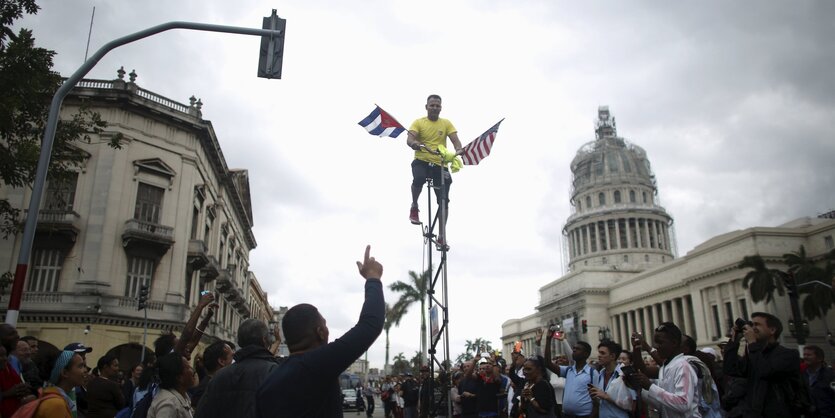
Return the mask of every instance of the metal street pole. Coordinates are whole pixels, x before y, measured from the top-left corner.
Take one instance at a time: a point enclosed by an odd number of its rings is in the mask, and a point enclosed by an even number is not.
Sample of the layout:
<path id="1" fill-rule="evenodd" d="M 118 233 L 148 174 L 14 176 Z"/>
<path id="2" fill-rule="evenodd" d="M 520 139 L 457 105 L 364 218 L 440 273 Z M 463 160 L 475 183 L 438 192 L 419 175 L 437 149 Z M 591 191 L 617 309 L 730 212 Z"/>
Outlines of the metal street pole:
<path id="1" fill-rule="evenodd" d="M 282 31 L 207 24 L 175 21 L 162 24 L 113 40 L 103 46 L 64 82 L 54 95 L 49 111 L 47 124 L 45 130 L 26 220 L 23 232 L 23 236 L 6 316 L 6 323 L 16 327 L 18 319 L 25 278 L 27 273 L 29 260 L 37 224 L 38 215 L 59 118 L 59 113 L 62 102 L 72 89 L 108 52 L 118 47 L 150 36 L 155 34 L 173 29 L 182 29 L 261 36 L 280 36 Z"/>

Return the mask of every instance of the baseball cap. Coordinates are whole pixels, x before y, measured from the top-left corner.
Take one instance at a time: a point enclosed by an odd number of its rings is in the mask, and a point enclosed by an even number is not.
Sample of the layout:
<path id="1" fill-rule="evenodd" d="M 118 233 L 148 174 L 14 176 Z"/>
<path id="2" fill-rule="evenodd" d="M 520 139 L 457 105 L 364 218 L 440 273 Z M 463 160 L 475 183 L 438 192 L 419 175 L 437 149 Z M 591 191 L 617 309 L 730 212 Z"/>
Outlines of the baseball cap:
<path id="1" fill-rule="evenodd" d="M 90 347 L 86 347 L 84 344 L 75 342 L 77 343 L 71 343 L 67 345 L 64 349 L 64 351 L 73 351 L 77 353 L 89 353 L 93 351 L 94 350 Z"/>

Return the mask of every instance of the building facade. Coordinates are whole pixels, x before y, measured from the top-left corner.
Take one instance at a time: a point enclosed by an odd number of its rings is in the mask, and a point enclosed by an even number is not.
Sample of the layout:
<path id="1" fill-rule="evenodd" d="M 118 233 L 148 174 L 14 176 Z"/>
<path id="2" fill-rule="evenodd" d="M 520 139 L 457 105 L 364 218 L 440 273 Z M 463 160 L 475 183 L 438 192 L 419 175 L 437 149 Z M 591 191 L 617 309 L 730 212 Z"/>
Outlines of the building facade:
<path id="1" fill-rule="evenodd" d="M 775 227 L 756 227 L 722 234 L 699 245 L 682 257 L 677 258 L 672 218 L 659 203 L 655 179 L 644 151 L 617 136 L 614 121 L 606 107 L 600 107 L 596 127 L 596 140 L 581 147 L 571 165 L 574 178 L 571 199 L 572 210 L 564 229 L 569 255 L 569 273 L 541 287 L 536 312 L 523 318 L 507 320 L 502 326 L 503 353 L 508 356 L 516 341 L 521 341 L 526 352 L 533 352 L 535 329 L 559 323 L 571 340 L 584 340 L 595 346 L 606 337 L 628 346 L 632 331 L 649 337 L 657 324 L 668 321 L 676 323 L 702 347 L 714 346 L 723 340 L 733 320 L 756 311 L 771 312 L 784 320 L 783 344 L 797 346 L 788 329 L 790 314 L 788 297 L 777 295 L 774 303 L 753 302 L 747 289 L 741 286 L 746 272 L 737 267 L 746 255 L 761 255 L 772 268 L 786 269 L 781 257 L 804 246 L 811 260 L 821 260 L 833 247 L 835 221 L 829 217 L 803 218 Z M 808 343 L 821 346 L 831 356 L 834 352 L 828 323 L 835 324 L 835 314 L 831 310 L 826 320 L 811 321 Z"/>
<path id="2" fill-rule="evenodd" d="M 247 171 L 228 168 L 211 122 L 201 118 L 202 102 L 192 97 L 188 106 L 139 87 L 133 71 L 125 82 L 123 69 L 115 80 L 82 80 L 66 99 L 61 114 L 70 118 L 82 105 L 99 114 L 109 124 L 104 133 L 90 135 L 90 141 L 76 144 L 87 156 L 74 178 L 63 183 L 47 181 L 18 323 L 19 335 L 32 335 L 59 348 L 70 342 L 81 342 L 94 348 L 93 359 L 115 349 L 126 368 L 136 363 L 143 342 L 144 312 L 136 309 L 141 285 L 151 286 L 147 312 L 147 348 L 161 332 L 180 332 L 203 291 L 215 292 L 219 306 L 205 334 L 206 341 L 215 337 L 235 341 L 237 327 L 244 318 L 257 317 L 269 322 L 274 317 L 266 296 L 250 268 L 249 254 L 256 244 Z M 14 271 L 21 235 L 0 241 L 1 262 L 8 271 Z M 2 189 L 0 195 L 18 208 L 28 207 L 30 189 Z M 121 135 L 121 150 L 106 146 L 108 138 Z M 9 299 L 1 300 L 4 310 Z"/>

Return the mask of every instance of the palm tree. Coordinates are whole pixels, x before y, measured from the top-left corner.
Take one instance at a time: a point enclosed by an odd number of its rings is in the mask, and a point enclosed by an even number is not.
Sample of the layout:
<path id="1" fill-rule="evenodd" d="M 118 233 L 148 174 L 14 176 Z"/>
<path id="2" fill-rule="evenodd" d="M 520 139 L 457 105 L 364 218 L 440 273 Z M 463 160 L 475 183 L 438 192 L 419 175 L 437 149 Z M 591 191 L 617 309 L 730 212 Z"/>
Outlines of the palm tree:
<path id="1" fill-rule="evenodd" d="M 760 255 L 744 256 L 744 258 L 737 268 L 743 269 L 748 268 L 753 269 L 744 276 L 742 286 L 746 289 L 750 289 L 751 297 L 754 302 L 759 302 L 765 300 L 767 304 L 773 300 L 775 290 L 782 296 L 785 294 L 784 282 L 786 273 L 776 269 L 771 269 L 766 266 L 765 261 Z"/>
<path id="2" fill-rule="evenodd" d="M 403 355 L 405 354 L 401 352 L 393 358 L 392 372 L 395 374 L 401 374 L 405 372 L 409 369 L 410 365 L 409 360 Z"/>
<path id="3" fill-rule="evenodd" d="M 802 244 L 798 251 L 782 255 L 788 268 L 789 276 L 792 285 L 796 286 L 798 294 L 806 294 L 803 303 L 803 315 L 809 319 L 824 318 L 835 302 L 835 291 L 832 286 L 835 275 L 835 249 L 823 257 L 826 262 L 824 266 L 817 265 L 807 256 L 805 248 Z"/>
<path id="4" fill-rule="evenodd" d="M 835 250 L 824 256 L 826 263 L 823 267 L 815 264 L 807 255 L 805 247 L 801 245 L 798 251 L 787 253 L 782 256 L 784 262 L 788 267 L 787 271 L 767 267 L 763 258 L 759 255 L 745 256 L 738 267 L 751 269 L 743 279 L 743 287 L 750 290 L 752 300 L 757 303 L 763 300 L 767 303 L 773 301 L 775 290 L 780 296 L 784 295 L 788 286 L 792 304 L 796 302 L 796 296 L 800 293 L 806 294 L 803 303 L 803 316 L 809 319 L 823 318 L 835 303 L 835 294 L 831 286 L 835 283 Z"/>
<path id="5" fill-rule="evenodd" d="M 412 304 L 416 302 L 420 303 L 421 320 L 420 339 L 422 364 L 426 364 L 427 346 L 426 315 L 425 308 L 427 293 L 432 274 L 432 270 L 426 270 L 424 273 L 419 275 L 413 271 L 409 271 L 410 283 L 399 281 L 393 283 L 389 286 L 392 291 L 400 293 L 400 297 L 395 305 L 401 305 L 404 315 Z"/>
<path id="6" fill-rule="evenodd" d="M 390 349 L 389 332 L 391 327 L 399 325 L 400 322 L 405 313 L 405 311 L 400 304 L 396 304 L 392 307 L 387 302 L 385 305 L 385 317 L 384 328 L 386 335 L 386 348 L 385 365 L 384 370 L 388 371 L 389 359 L 389 347 Z"/>

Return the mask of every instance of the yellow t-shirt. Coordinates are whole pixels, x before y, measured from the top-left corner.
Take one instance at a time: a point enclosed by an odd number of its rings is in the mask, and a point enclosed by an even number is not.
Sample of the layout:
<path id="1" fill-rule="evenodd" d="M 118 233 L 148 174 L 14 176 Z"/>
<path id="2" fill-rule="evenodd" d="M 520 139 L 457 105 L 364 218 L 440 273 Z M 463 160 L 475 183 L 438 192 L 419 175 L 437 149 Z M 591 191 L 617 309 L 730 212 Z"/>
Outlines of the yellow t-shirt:
<path id="1" fill-rule="evenodd" d="M 436 151 L 439 145 L 447 145 L 446 139 L 450 134 L 458 132 L 449 120 L 441 118 L 435 121 L 431 121 L 427 116 L 414 121 L 408 131 L 416 133 L 418 140 L 427 146 L 427 150 Z M 440 165 L 441 163 L 441 156 L 440 156 L 422 149 L 415 152 L 415 159 Z"/>

